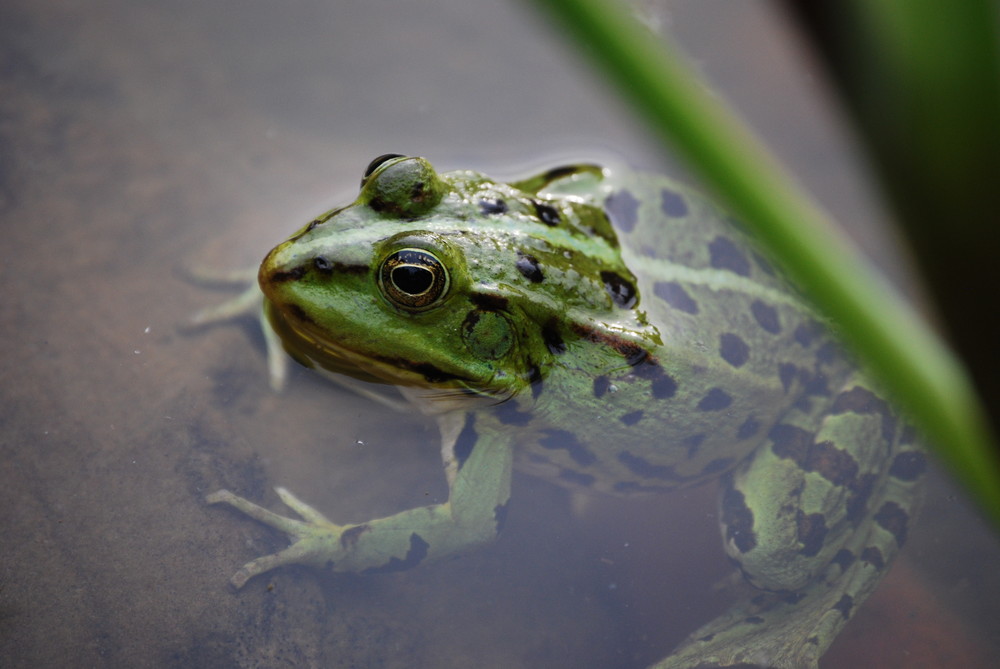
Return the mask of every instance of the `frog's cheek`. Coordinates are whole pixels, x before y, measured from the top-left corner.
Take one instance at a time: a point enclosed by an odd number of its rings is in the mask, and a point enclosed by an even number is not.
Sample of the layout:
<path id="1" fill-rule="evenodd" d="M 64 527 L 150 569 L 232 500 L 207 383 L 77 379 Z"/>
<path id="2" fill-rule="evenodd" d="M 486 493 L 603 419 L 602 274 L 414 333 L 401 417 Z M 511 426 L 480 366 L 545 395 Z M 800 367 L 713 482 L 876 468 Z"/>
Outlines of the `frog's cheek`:
<path id="1" fill-rule="evenodd" d="M 482 310 L 473 310 L 467 316 L 462 327 L 462 339 L 471 354 L 480 360 L 497 360 L 506 355 L 512 347 L 514 342 L 514 336 L 511 324 L 507 317 L 499 312 Z"/>

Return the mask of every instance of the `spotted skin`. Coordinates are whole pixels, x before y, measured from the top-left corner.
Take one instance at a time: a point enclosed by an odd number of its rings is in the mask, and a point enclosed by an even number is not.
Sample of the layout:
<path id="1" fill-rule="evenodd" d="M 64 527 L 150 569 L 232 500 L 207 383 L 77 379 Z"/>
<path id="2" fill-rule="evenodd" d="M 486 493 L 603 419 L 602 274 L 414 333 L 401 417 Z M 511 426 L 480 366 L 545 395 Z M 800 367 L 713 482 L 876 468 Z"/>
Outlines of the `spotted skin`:
<path id="1" fill-rule="evenodd" d="M 777 667 L 812 667 L 874 587 L 907 536 L 926 463 L 912 432 L 850 360 L 795 290 L 732 218 L 698 193 L 658 176 L 608 171 L 592 165 L 562 167 L 507 185 L 473 172 L 438 173 L 425 160 L 388 155 L 372 161 L 356 202 L 316 218 L 266 256 L 259 274 L 269 326 L 296 360 L 322 371 L 396 386 L 413 407 L 438 421 L 449 501 L 353 525 L 337 526 L 286 491 L 281 497 L 305 522 L 282 518 L 224 490 L 211 496 L 291 535 L 294 544 L 286 551 L 249 562 L 232 580 L 239 585 L 282 564 L 303 563 L 346 572 L 376 573 L 408 569 L 491 540 L 507 518 L 512 466 L 580 491 L 623 495 L 660 493 L 720 479 L 719 515 L 725 549 L 747 581 L 761 591 L 697 631 L 659 669 L 767 661 Z"/>

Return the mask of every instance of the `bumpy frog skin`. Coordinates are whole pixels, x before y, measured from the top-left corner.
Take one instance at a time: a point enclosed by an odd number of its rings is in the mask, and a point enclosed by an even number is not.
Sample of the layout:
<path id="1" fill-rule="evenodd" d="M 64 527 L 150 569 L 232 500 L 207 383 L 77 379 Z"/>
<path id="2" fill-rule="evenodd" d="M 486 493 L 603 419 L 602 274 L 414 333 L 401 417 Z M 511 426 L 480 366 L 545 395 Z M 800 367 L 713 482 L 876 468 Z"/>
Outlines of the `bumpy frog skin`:
<path id="1" fill-rule="evenodd" d="M 577 489 L 619 494 L 661 492 L 721 477 L 720 514 L 725 550 L 759 594 L 697 631 L 658 667 L 726 666 L 743 662 L 780 667 L 812 667 L 878 582 L 904 539 L 926 463 L 911 431 L 838 347 L 815 316 L 726 214 L 699 194 L 662 177 L 582 165 L 559 168 L 509 185 L 466 170 L 440 174 L 424 159 L 389 155 L 374 160 L 365 173 L 357 201 L 315 219 L 269 253 L 258 270 L 267 322 L 290 356 L 318 371 L 395 385 L 409 406 L 437 419 L 450 500 L 358 524 L 336 525 L 282 488 L 278 494 L 303 520 L 281 517 L 225 490 L 209 496 L 290 535 L 290 548 L 248 563 L 232 579 L 236 586 L 280 565 L 299 563 L 345 572 L 384 572 L 404 569 L 492 540 L 504 523 L 513 465 Z"/>

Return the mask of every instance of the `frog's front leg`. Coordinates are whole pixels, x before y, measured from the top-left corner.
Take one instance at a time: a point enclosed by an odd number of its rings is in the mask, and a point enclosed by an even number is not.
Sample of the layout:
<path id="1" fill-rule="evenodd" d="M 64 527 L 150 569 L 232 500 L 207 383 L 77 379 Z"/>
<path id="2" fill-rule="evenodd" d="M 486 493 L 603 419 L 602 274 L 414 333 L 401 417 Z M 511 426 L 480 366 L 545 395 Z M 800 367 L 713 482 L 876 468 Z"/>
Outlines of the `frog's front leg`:
<path id="1" fill-rule="evenodd" d="M 769 667 L 813 668 L 834 638 L 877 584 L 905 538 L 910 514 L 917 499 L 926 461 L 912 438 L 912 430 L 904 429 L 885 402 L 856 374 L 827 403 L 814 401 L 812 411 L 804 405 L 791 411 L 771 431 L 756 455 L 724 480 L 721 498 L 721 518 L 727 551 L 749 582 L 764 591 L 733 607 L 729 612 L 695 632 L 685 644 L 655 669 L 703 666 L 728 666 L 745 663 Z"/>
<path id="2" fill-rule="evenodd" d="M 446 461 L 455 463 L 455 474 L 450 483 L 449 499 L 446 503 L 414 508 L 386 517 L 358 524 L 336 525 L 284 489 L 276 489 L 279 495 L 303 520 L 283 517 L 225 490 L 208 495 L 208 503 L 225 503 L 262 522 L 289 535 L 293 543 L 281 552 L 253 560 L 238 571 L 230 580 L 238 589 L 253 577 L 282 565 L 299 564 L 330 568 L 334 571 L 372 573 L 401 570 L 493 540 L 501 527 L 509 497 L 512 466 L 512 451 L 509 439 L 499 434 L 477 436 L 475 429 L 475 414 L 452 413 L 438 418 L 444 442 L 442 450 L 450 455 Z"/>
<path id="3" fill-rule="evenodd" d="M 268 321 L 264 306 L 264 297 L 256 279 L 256 268 L 245 270 L 215 271 L 204 268 L 190 267 L 186 272 L 189 279 L 202 285 L 232 285 L 242 288 L 240 294 L 219 304 L 202 309 L 191 316 L 188 325 L 195 328 L 226 322 L 250 315 L 258 320 L 265 343 L 270 385 L 272 389 L 279 392 L 283 389 L 288 376 L 288 356 L 284 353 L 282 342 Z"/>

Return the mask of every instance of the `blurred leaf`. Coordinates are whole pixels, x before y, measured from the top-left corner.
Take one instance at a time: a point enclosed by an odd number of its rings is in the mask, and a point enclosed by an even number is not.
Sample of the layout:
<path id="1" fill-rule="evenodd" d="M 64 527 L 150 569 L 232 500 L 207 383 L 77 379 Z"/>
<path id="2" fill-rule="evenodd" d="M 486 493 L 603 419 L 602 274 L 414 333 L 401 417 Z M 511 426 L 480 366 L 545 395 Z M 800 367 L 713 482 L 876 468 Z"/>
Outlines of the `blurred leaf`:
<path id="1" fill-rule="evenodd" d="M 964 370 L 941 340 L 888 285 L 788 177 L 761 144 L 736 119 L 697 79 L 669 46 L 638 24 L 621 4 L 605 0 L 536 0 L 536 4 L 549 11 L 574 39 L 579 49 L 599 66 L 660 137 L 692 166 L 715 192 L 766 243 L 794 277 L 841 327 L 847 341 L 929 436 L 940 458 L 947 463 L 992 518 L 1000 525 L 1000 469 L 982 410 Z"/>

